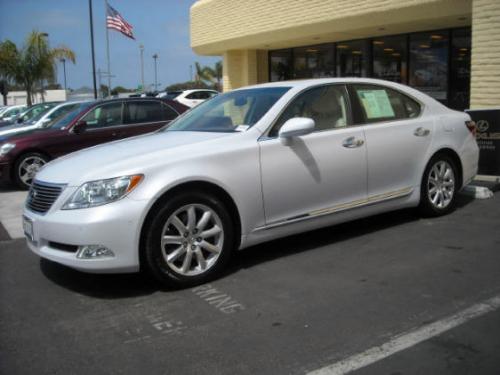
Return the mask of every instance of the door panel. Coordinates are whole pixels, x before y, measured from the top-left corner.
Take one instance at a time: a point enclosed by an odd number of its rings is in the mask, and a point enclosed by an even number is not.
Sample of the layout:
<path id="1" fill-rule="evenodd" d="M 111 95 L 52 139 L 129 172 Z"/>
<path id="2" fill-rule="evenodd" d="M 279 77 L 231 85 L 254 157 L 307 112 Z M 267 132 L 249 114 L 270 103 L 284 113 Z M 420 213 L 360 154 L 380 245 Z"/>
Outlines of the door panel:
<path id="1" fill-rule="evenodd" d="M 368 174 L 368 186 L 369 196 L 384 194 L 420 185 L 420 180 L 422 172 L 422 164 L 428 148 L 430 144 L 433 127 L 433 121 L 428 119 L 408 119 L 389 123 L 368 125 L 364 126 L 367 146 Z M 418 136 L 414 134 L 420 128 L 431 131 L 426 135 Z"/>
<path id="2" fill-rule="evenodd" d="M 353 84 L 351 87 L 354 104 L 360 116 L 359 120 L 367 125 L 363 125 L 367 147 L 368 181 L 368 197 L 383 195 L 419 186 L 422 172 L 422 166 L 427 150 L 430 145 L 434 126 L 433 120 L 425 117 L 420 117 L 422 109 L 419 103 L 403 93 L 384 86 L 371 84 Z"/>
<path id="3" fill-rule="evenodd" d="M 346 140 L 353 137 L 357 140 L 364 140 L 364 135 L 362 130 L 358 128 L 346 128 L 342 129 L 318 132 L 294 138 L 284 145 L 279 139 L 272 139 L 259 142 L 261 155 L 262 183 L 267 225 L 280 221 L 286 220 L 315 211 L 366 199 L 367 193 L 366 146 L 347 148 L 343 144 Z"/>

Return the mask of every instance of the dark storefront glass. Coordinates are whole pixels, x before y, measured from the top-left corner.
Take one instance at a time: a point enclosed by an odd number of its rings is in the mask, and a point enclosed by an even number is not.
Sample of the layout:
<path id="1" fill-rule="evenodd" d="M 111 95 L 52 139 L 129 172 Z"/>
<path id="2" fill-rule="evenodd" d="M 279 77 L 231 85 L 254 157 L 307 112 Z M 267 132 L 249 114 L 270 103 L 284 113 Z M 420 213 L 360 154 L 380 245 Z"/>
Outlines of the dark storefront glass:
<path id="1" fill-rule="evenodd" d="M 402 36 L 384 37 L 376 38 L 372 40 L 373 56 L 373 77 L 375 78 L 384 79 L 400 83 L 406 84 L 408 79 L 407 72 L 407 37 L 403 34 Z"/>
<path id="2" fill-rule="evenodd" d="M 470 86 L 470 71 L 471 49 L 471 30 L 467 28 L 468 29 L 456 29 L 452 30 L 451 56 L 450 69 L 450 91 L 448 105 L 450 108 L 459 109 L 469 108 Z"/>
<path id="3" fill-rule="evenodd" d="M 337 76 L 342 77 L 372 77 L 407 84 L 435 98 L 451 108 L 463 110 L 469 107 L 470 87 L 470 70 L 471 28 L 463 28 L 406 34 L 302 47 L 292 49 L 269 51 L 270 69 L 270 81 L 286 80 L 296 78 L 313 78 Z"/>
<path id="4" fill-rule="evenodd" d="M 338 43 L 336 44 L 337 64 L 337 76 L 342 77 L 368 77 L 369 59 L 368 57 L 369 53 L 369 44 L 368 40 L 359 40 L 357 41 L 353 41 Z"/>
<path id="5" fill-rule="evenodd" d="M 279 81 L 292 79 L 292 50 L 281 50 L 279 51 L 272 51 L 270 58 L 270 81 Z"/>
<path id="6" fill-rule="evenodd" d="M 296 48 L 293 50 L 294 70 L 294 78 L 314 78 L 331 77 L 335 76 L 334 49 L 333 43 L 326 45 L 321 45 Z"/>
<path id="7" fill-rule="evenodd" d="M 448 31 L 443 32 L 434 32 L 410 34 L 410 68 L 409 85 L 441 101 L 446 103 L 448 96 L 448 55 L 449 51 L 448 46 Z"/>

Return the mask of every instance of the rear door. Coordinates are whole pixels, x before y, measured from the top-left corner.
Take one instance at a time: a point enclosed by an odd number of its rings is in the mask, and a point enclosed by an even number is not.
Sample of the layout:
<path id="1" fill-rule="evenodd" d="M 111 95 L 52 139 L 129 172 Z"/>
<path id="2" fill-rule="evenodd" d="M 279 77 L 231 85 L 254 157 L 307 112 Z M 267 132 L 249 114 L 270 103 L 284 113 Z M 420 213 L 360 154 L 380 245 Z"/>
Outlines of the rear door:
<path id="1" fill-rule="evenodd" d="M 423 106 L 412 98 L 403 93 L 384 86 L 361 84 L 352 84 L 350 88 L 358 123 L 363 125 L 366 140 L 368 171 L 368 194 L 370 198 L 381 198 L 398 195 L 403 195 L 420 185 L 422 168 L 427 150 L 430 145 L 434 125 L 433 120 L 422 116 Z"/>
<path id="2" fill-rule="evenodd" d="M 124 122 L 125 126 L 121 130 L 121 137 L 123 138 L 150 132 L 157 130 L 177 117 L 178 113 L 173 108 L 159 100 L 135 100 L 125 102 L 124 115 Z"/>

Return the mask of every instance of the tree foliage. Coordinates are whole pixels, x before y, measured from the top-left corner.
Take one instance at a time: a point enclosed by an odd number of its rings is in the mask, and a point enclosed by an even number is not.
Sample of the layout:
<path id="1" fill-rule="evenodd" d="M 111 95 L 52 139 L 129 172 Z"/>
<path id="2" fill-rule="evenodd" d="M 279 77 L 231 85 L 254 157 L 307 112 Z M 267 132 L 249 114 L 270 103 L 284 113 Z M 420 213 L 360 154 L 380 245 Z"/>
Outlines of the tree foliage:
<path id="1" fill-rule="evenodd" d="M 36 31 L 32 31 L 28 36 L 23 46 L 19 48 L 12 41 L 8 40 L 0 42 L 0 78 L 5 80 L 10 83 L 16 84 L 24 88 L 27 93 L 27 104 L 31 105 L 33 101 L 33 94 L 36 92 L 37 88 L 41 90 L 43 96 L 43 81 L 54 83 L 56 75 L 56 63 L 61 57 L 74 63 L 75 61 L 75 54 L 72 50 L 65 46 L 59 46 L 55 48 L 51 48 L 48 41 L 47 34 Z"/>
<path id="2" fill-rule="evenodd" d="M 214 67 L 208 66 L 202 66 L 197 62 L 195 63 L 196 75 L 196 81 L 211 84 L 216 90 L 221 91 L 222 87 L 221 88 L 222 74 L 223 66 L 221 61 L 217 61 Z"/>

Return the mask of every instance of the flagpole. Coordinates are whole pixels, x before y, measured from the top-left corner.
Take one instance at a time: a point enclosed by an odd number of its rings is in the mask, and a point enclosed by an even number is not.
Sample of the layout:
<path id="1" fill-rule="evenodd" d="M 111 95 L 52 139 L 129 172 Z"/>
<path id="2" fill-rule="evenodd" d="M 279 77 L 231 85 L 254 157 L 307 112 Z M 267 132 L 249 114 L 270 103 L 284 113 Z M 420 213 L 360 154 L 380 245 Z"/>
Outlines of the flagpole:
<path id="1" fill-rule="evenodd" d="M 106 10 L 105 17 L 106 36 L 107 56 L 107 67 L 108 73 L 107 71 L 108 83 L 108 96 L 111 96 L 111 80 L 110 59 L 109 38 L 109 30 L 107 26 L 108 1 L 106 0 L 105 1 L 105 12 Z"/>
<path id="2" fill-rule="evenodd" d="M 94 99 L 97 99 L 96 77 L 95 64 L 94 42 L 93 27 L 93 23 L 92 4 L 92 0 L 89 0 L 89 7 L 90 27 L 91 45 L 92 65 L 93 84 L 94 94 Z"/>

